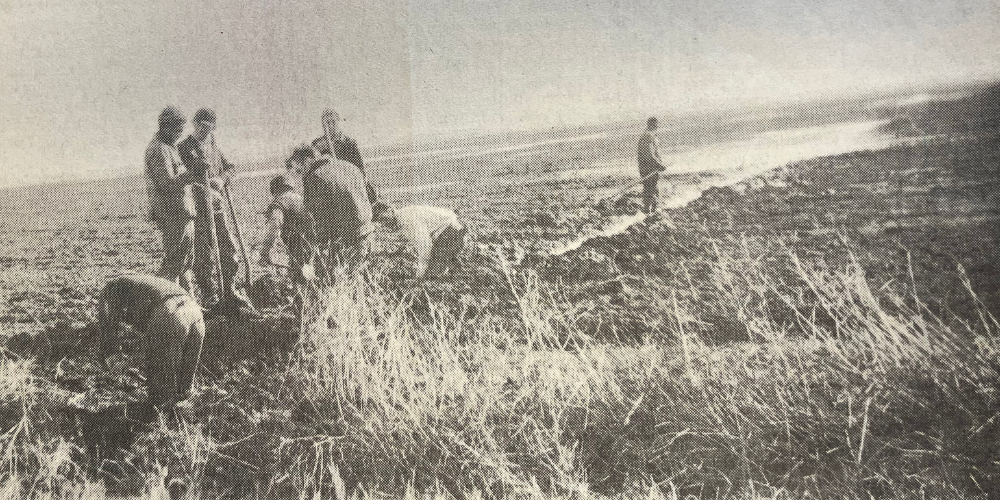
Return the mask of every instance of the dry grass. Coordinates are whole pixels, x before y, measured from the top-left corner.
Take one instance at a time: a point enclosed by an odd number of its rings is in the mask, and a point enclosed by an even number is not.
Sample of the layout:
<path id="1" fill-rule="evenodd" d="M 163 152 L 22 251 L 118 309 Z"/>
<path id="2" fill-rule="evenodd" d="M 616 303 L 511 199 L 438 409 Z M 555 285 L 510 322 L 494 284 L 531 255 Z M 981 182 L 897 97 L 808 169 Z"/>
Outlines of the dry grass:
<path id="1" fill-rule="evenodd" d="M 991 450 L 977 445 L 994 433 L 997 321 L 984 311 L 975 321 L 947 323 L 930 313 L 914 295 L 871 289 L 859 265 L 832 268 L 821 261 L 804 262 L 793 253 L 769 253 L 744 241 L 718 246 L 710 280 L 680 290 L 653 281 L 647 291 L 664 329 L 639 346 L 596 341 L 574 323 L 573 309 L 531 271 L 496 263 L 520 314 L 464 316 L 445 304 L 420 302 L 420 290 L 401 298 L 368 280 L 342 275 L 307 301 L 303 334 L 289 363 L 280 369 L 240 369 L 207 383 L 180 422 L 163 421 L 134 445 L 132 496 L 165 498 L 164 479 L 183 478 L 191 498 L 346 498 L 388 493 L 404 497 L 584 497 L 598 495 L 656 498 L 754 498 L 857 497 L 907 498 L 921 492 L 931 497 L 970 495 L 989 487 Z M 2 366 L 2 408 L 13 424 L 3 438 L 3 497 L 103 498 L 105 489 L 83 450 L 63 437 L 27 361 L 6 360 Z M 718 344 L 703 337 L 713 327 L 700 319 L 723 313 L 744 326 L 754 341 Z"/>

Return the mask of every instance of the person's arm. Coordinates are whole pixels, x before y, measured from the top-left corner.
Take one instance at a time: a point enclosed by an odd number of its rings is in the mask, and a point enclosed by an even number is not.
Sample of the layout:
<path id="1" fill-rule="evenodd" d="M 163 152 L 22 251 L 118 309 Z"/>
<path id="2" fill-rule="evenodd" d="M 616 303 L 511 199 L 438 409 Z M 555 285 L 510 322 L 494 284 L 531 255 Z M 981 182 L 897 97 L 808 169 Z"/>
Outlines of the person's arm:
<path id="1" fill-rule="evenodd" d="M 414 246 L 416 258 L 416 278 L 422 278 L 426 272 L 430 261 L 433 242 L 430 234 L 425 224 L 415 221 L 402 221 L 401 228 L 404 235 L 410 242 Z"/>
<path id="2" fill-rule="evenodd" d="M 663 162 L 662 157 L 660 151 L 660 146 L 658 138 L 654 135 L 651 142 L 650 147 L 652 156 L 656 162 L 659 171 L 665 171 L 666 168 Z"/>
<path id="3" fill-rule="evenodd" d="M 343 142 L 343 152 L 344 157 L 339 159 L 347 161 L 356 165 L 361 170 L 364 175 L 365 171 L 365 167 L 356 141 L 352 138 L 345 136 Z"/>
<path id="4" fill-rule="evenodd" d="M 268 214 L 268 228 L 261 248 L 260 257 L 260 263 L 263 265 L 271 265 L 269 254 L 275 242 L 280 236 L 284 221 L 283 210 L 278 207 L 273 207 Z"/>
<path id="5" fill-rule="evenodd" d="M 366 176 L 365 180 L 366 188 L 368 197 L 370 204 L 374 205 L 379 202 L 377 194 L 374 188 Z"/>
<path id="6" fill-rule="evenodd" d="M 373 205 L 379 201 L 377 193 L 367 176 L 363 159 L 356 141 L 352 138 L 345 136 L 341 142 L 341 148 L 340 153 L 342 157 L 337 156 L 339 159 L 350 162 L 358 167 L 361 172 L 365 182 L 367 195 L 368 195 L 369 201 Z"/>
<path id="7" fill-rule="evenodd" d="M 147 172 L 151 179 L 159 194 L 172 191 L 178 190 L 187 184 L 194 181 L 194 177 L 184 164 L 180 163 L 176 171 L 173 170 L 172 163 L 168 150 L 160 146 L 149 153 L 146 158 Z"/>

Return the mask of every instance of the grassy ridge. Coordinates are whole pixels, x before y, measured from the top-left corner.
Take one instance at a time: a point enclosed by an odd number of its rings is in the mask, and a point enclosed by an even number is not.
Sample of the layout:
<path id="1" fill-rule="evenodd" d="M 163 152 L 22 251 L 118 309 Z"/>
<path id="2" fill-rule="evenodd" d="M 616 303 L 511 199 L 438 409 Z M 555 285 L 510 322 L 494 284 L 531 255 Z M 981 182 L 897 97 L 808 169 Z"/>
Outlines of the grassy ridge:
<path id="1" fill-rule="evenodd" d="M 515 316 L 484 314 L 463 318 L 444 304 L 419 307 L 369 282 L 343 279 L 314 298 L 297 348 L 285 368 L 246 364 L 204 385 L 181 424 L 164 424 L 138 437 L 126 462 L 136 467 L 129 488 L 163 489 L 158 477 L 185 478 L 194 493 L 207 497 L 226 492 L 235 497 L 309 498 L 352 492 L 436 491 L 453 496 L 578 496 L 592 493 L 706 498 L 907 497 L 923 492 L 932 497 L 971 495 L 990 481 L 988 440 L 994 439 L 996 323 L 985 311 L 979 323 L 947 324 L 910 297 L 872 291 L 858 266 L 838 268 L 806 264 L 786 253 L 792 276 L 778 276 L 745 241 L 719 245 L 710 306 L 724 309 L 752 329 L 757 342 L 714 345 L 696 332 L 707 298 L 669 287 L 651 290 L 651 300 L 662 301 L 663 335 L 638 345 L 607 343 L 580 329 L 558 293 L 529 271 L 496 265 L 521 313 Z M 2 401 L 9 415 L 25 415 L 4 437 L 6 486 L 57 498 L 102 491 L 88 469 L 96 465 L 45 413 L 53 398 L 23 363 L 8 362 Z M 786 306 L 779 311 L 763 305 L 773 296 Z"/>

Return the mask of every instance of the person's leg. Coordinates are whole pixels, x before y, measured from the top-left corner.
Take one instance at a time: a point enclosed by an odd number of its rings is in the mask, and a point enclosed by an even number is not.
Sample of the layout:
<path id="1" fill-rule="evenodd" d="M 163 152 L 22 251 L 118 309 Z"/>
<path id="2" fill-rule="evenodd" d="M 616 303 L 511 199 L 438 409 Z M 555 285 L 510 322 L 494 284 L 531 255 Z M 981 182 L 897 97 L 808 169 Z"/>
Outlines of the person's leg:
<path id="1" fill-rule="evenodd" d="M 656 211 L 658 207 L 658 200 L 659 196 L 658 187 L 658 178 L 654 177 L 643 182 L 643 209 L 645 213 L 650 214 Z"/>
<path id="2" fill-rule="evenodd" d="M 181 355 L 178 367 L 178 373 L 176 390 L 178 399 L 183 400 L 188 398 L 199 361 L 205 334 L 205 326 L 200 307 L 190 297 L 185 300 L 176 313 L 181 324 L 186 326 L 187 334 L 183 344 Z"/>
<path id="3" fill-rule="evenodd" d="M 466 228 L 456 229 L 452 227 L 448 227 L 442 230 L 434 241 L 431 249 L 431 253 L 427 269 L 425 273 L 425 277 L 433 277 L 442 275 L 447 272 L 454 262 L 464 245 L 464 237 L 466 233 Z"/>
<path id="4" fill-rule="evenodd" d="M 170 221 L 159 224 L 163 243 L 164 257 L 158 274 L 162 277 L 179 283 L 183 286 L 191 286 L 183 281 L 188 281 L 194 261 L 194 220 L 184 219 L 176 221 Z"/>
<path id="5" fill-rule="evenodd" d="M 201 303 L 210 308 L 221 299 L 220 289 L 216 286 L 218 278 L 213 254 L 210 222 L 207 213 L 203 210 L 205 203 L 201 202 L 199 206 L 198 216 L 195 222 L 194 273 L 200 294 Z"/>
<path id="6" fill-rule="evenodd" d="M 217 193 L 215 217 L 221 262 L 220 265 L 222 273 L 223 285 L 227 293 L 234 293 L 237 291 L 236 282 L 236 277 L 239 271 L 238 244 L 235 237 L 235 233 L 225 213 L 221 195 Z"/>
<path id="7" fill-rule="evenodd" d="M 150 403 L 155 407 L 168 410 L 175 403 L 178 384 L 177 377 L 177 368 L 181 360 L 184 338 L 187 334 L 187 326 L 180 323 L 175 315 L 177 298 L 168 300 L 153 309 L 144 338 L 145 342 L 146 362 L 145 369 Z"/>

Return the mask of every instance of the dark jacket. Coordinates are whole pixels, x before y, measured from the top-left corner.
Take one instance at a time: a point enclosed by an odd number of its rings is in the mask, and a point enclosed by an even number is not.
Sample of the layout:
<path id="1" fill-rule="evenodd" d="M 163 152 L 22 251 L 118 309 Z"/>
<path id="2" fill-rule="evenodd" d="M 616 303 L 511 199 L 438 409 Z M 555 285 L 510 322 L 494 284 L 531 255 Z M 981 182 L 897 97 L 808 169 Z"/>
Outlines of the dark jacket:
<path id="1" fill-rule="evenodd" d="M 647 130 L 640 137 L 637 147 L 637 157 L 640 177 L 645 177 L 650 175 L 655 172 L 663 172 L 665 169 L 659 149 L 659 140 L 651 131 Z"/>
<path id="2" fill-rule="evenodd" d="M 303 178 L 303 193 L 304 205 L 314 220 L 317 243 L 338 242 L 342 244 L 351 244 L 364 238 L 374 230 L 372 219 L 372 206 L 369 199 L 363 174 L 356 166 L 346 161 L 331 159 L 327 157 L 315 161 Z"/>
<path id="3" fill-rule="evenodd" d="M 293 267 L 307 263 L 311 260 L 311 246 L 315 244 L 315 231 L 313 218 L 305 208 L 302 195 L 291 190 L 276 197 L 268 208 L 268 213 L 276 209 L 282 211 L 283 221 L 281 232 L 281 238 L 286 247 Z"/>
<path id="4" fill-rule="evenodd" d="M 190 135 L 180 142 L 177 147 L 180 157 L 185 166 L 198 178 L 204 178 L 207 174 L 208 178 L 219 177 L 224 171 L 234 168 L 215 144 L 214 137 L 210 137 L 204 144 Z"/>

